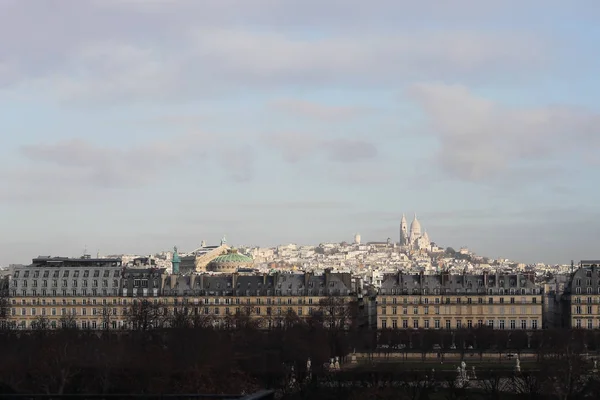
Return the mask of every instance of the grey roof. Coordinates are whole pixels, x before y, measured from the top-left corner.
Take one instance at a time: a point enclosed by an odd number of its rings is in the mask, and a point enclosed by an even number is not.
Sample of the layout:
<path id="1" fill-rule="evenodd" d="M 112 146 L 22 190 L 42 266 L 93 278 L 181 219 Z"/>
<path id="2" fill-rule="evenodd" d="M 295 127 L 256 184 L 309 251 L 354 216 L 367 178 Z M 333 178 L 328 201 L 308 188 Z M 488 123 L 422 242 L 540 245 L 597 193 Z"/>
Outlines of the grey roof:
<path id="1" fill-rule="evenodd" d="M 206 274 L 192 274 L 187 276 L 176 275 L 165 275 L 164 280 L 164 295 L 182 296 L 187 295 L 258 296 L 288 295 L 295 296 L 347 295 L 352 292 L 350 282 L 350 274 L 328 274 L 317 276 L 310 274 L 259 274 L 255 275 L 225 274 L 214 275 Z"/>
<path id="2" fill-rule="evenodd" d="M 120 284 L 121 272 L 121 259 L 73 259 L 56 257 L 54 258 L 35 258 L 32 265 L 15 267 L 10 287 L 13 295 L 39 296 L 54 295 L 55 290 L 57 295 L 95 296 L 117 295 Z"/>
<path id="3" fill-rule="evenodd" d="M 597 262 L 588 262 L 589 267 L 581 267 L 574 271 L 568 282 L 565 286 L 565 292 L 566 294 L 600 294 L 600 264 L 594 264 Z M 577 293 L 577 288 L 580 288 L 579 293 Z"/>
<path id="4" fill-rule="evenodd" d="M 515 292 L 524 288 L 528 292 L 537 287 L 534 282 L 531 275 L 517 274 L 452 274 L 444 273 L 435 275 L 413 274 L 404 274 L 400 273 L 385 276 L 380 289 L 380 294 L 499 294 Z"/>

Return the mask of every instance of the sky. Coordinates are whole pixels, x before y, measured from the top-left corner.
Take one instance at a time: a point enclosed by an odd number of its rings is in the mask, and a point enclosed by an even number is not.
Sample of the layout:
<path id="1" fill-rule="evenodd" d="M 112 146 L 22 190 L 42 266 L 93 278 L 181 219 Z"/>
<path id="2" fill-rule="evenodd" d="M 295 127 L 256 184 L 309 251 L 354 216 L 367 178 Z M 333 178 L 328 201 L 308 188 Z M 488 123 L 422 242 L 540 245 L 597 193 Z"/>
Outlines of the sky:
<path id="1" fill-rule="evenodd" d="M 448 1 L 368 0 L 0 0 L 0 265 L 26 263 L 38 255 L 77 256 L 84 254 L 148 254 L 177 247 L 184 251 L 199 247 L 201 242 L 218 243 L 224 234 L 229 244 L 264 246 L 350 241 L 359 232 L 363 241 L 398 240 L 400 218 L 404 212 L 410 221 L 415 213 L 433 241 L 441 246 L 466 247 L 481 255 L 530 262 L 562 263 L 600 257 L 600 158 L 600 58 L 598 54 L 600 8 L 595 0 L 460 0 Z"/>

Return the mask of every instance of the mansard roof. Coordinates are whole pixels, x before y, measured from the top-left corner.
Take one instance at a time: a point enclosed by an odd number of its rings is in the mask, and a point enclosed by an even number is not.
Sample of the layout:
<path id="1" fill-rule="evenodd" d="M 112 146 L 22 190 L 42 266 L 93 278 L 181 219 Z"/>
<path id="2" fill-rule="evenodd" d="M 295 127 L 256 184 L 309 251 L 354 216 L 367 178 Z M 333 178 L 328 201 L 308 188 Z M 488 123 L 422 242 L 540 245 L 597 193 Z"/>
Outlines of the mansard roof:
<path id="1" fill-rule="evenodd" d="M 423 294 L 427 293 L 432 294 L 437 292 L 441 294 L 458 293 L 487 294 L 491 293 L 496 294 L 501 293 L 505 290 L 515 289 L 532 289 L 536 287 L 531 276 L 522 274 L 491 274 L 487 273 L 481 274 L 453 274 L 445 273 L 433 275 L 415 274 L 407 274 L 399 273 L 385 276 L 381 286 L 380 294 Z"/>
<path id="2" fill-rule="evenodd" d="M 352 292 L 350 274 L 340 273 L 327 273 L 323 275 L 315 275 L 306 273 L 300 274 L 265 274 L 248 275 L 230 274 L 222 274 L 214 275 L 208 274 L 174 275 L 164 275 L 164 295 L 174 295 L 178 296 L 189 295 L 213 295 L 217 296 L 240 295 L 262 296 L 277 295 L 294 295 L 319 296 L 331 294 L 338 295 L 347 295 Z"/>

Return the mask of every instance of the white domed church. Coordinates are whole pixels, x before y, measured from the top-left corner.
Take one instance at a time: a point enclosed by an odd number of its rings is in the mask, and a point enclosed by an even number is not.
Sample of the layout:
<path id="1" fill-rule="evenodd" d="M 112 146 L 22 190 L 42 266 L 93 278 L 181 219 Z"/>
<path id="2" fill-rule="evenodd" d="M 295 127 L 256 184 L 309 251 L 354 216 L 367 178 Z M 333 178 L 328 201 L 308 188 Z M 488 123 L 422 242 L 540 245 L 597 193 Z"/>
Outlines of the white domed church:
<path id="1" fill-rule="evenodd" d="M 421 225 L 417 218 L 416 213 L 408 231 L 407 219 L 403 213 L 400 226 L 400 246 L 401 246 L 410 250 L 420 250 L 431 251 L 431 242 L 426 231 L 422 232 Z"/>

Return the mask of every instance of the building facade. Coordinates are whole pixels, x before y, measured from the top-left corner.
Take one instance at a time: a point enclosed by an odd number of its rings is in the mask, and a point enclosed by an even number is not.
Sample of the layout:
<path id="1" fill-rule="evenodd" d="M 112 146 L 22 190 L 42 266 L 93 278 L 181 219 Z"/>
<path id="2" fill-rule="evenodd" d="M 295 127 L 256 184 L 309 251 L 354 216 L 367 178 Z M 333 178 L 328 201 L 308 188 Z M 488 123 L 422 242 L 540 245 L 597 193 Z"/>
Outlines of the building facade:
<path id="1" fill-rule="evenodd" d="M 377 329 L 456 329 L 486 326 L 495 329 L 542 329 L 542 289 L 535 285 L 533 275 L 513 274 L 493 274 L 471 275 L 467 274 L 453 275 L 446 273 L 435 275 L 409 275 L 400 273 L 386 276 L 382 284 L 377 300 Z"/>
<path id="2" fill-rule="evenodd" d="M 281 325 L 291 314 L 300 319 L 322 314 L 326 323 L 350 323 L 349 304 L 356 298 L 350 274 L 325 272 L 322 276 L 307 273 L 297 274 L 248 275 L 234 274 L 167 274 L 165 268 L 124 268 L 119 259 L 63 258 L 36 258 L 31 265 L 16 267 L 9 282 L 7 305 L 8 322 L 17 329 L 33 329 L 44 323 L 50 328 L 65 326 L 93 329 L 114 329 L 131 328 L 141 317 L 139 308 L 151 305 L 145 311 L 149 327 L 167 326 L 176 314 L 209 320 L 215 325 L 223 325 L 231 316 L 242 315 L 258 321 L 266 328 Z"/>
<path id="3" fill-rule="evenodd" d="M 587 329 L 596 329 L 600 328 L 600 260 L 583 260 L 579 263 L 579 267 L 572 274 L 566 286 L 562 299 L 563 309 L 570 328 Z"/>

